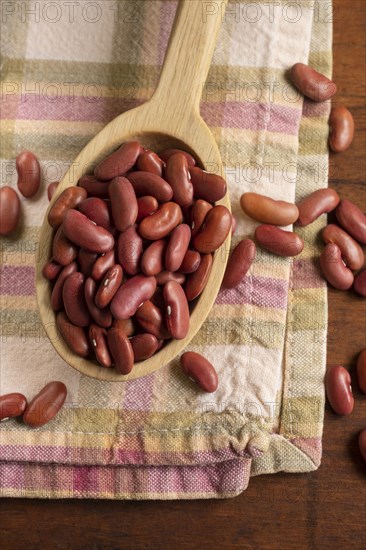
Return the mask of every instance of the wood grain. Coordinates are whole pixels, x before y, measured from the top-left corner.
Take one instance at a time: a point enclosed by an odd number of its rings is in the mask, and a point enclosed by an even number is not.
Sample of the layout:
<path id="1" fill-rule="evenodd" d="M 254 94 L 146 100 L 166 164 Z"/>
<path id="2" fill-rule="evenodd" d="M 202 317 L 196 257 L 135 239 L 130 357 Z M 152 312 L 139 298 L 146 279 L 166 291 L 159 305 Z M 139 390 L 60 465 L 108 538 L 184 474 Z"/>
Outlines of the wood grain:
<path id="1" fill-rule="evenodd" d="M 137 502 L 90 501 L 48 501 L 5 499 L 1 500 L 1 541 L 5 550 L 50 548 L 54 549 L 131 550 L 181 549 L 186 550 L 256 550 L 343 549 L 364 550 L 366 546 L 366 468 L 358 453 L 356 437 L 357 432 L 366 425 L 366 400 L 355 387 L 356 406 L 351 418 L 338 418 L 327 407 L 325 417 L 323 462 L 319 470 L 309 474 L 280 474 L 255 478 L 251 480 L 248 490 L 235 499 L 223 501 Z M 347 105 L 354 115 L 357 129 L 354 144 L 348 152 L 338 156 L 332 155 L 333 176 L 330 183 L 343 196 L 365 208 L 365 0 L 334 0 L 335 13 L 334 34 L 334 76 L 340 90 L 335 102 Z M 365 345 L 365 303 L 349 293 L 329 291 L 329 309 L 331 329 L 328 347 L 328 365 L 342 363 L 354 370 L 356 353 Z"/>

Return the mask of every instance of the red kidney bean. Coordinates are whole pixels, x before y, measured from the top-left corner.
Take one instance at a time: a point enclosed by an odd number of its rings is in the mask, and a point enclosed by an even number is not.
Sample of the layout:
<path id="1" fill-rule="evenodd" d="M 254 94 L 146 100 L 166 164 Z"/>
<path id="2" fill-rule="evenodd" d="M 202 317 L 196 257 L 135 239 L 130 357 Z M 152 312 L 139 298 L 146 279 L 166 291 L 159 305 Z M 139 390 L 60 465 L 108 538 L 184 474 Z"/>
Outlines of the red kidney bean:
<path id="1" fill-rule="evenodd" d="M 201 257 L 199 253 L 199 252 L 196 251 L 191 249 L 188 249 L 179 268 L 179 272 L 183 273 L 184 274 L 188 274 L 192 273 L 197 270 L 199 266 L 201 261 Z"/>
<path id="2" fill-rule="evenodd" d="M 118 320 L 114 320 L 113 323 L 113 327 L 117 327 L 119 331 L 120 330 L 123 331 L 126 336 L 129 337 L 134 335 L 136 331 L 135 323 L 133 318 L 128 318 L 130 319 Z"/>
<path id="3" fill-rule="evenodd" d="M 241 240 L 231 253 L 228 261 L 224 277 L 220 288 L 227 289 L 235 288 L 244 278 L 254 260 L 256 253 L 256 247 L 254 242 L 250 239 Z"/>
<path id="4" fill-rule="evenodd" d="M 366 462 L 366 428 L 360 431 L 358 438 L 358 441 L 360 452 L 362 456 L 364 461 Z"/>
<path id="5" fill-rule="evenodd" d="M 99 286 L 95 299 L 96 306 L 102 309 L 106 307 L 111 301 L 115 295 L 122 283 L 123 276 L 123 272 L 122 268 L 119 264 L 115 264 L 112 268 L 108 270 Z"/>
<path id="6" fill-rule="evenodd" d="M 156 281 L 154 277 L 146 277 L 143 275 L 136 275 L 125 282 L 118 290 L 111 303 L 110 308 L 113 317 L 117 319 L 126 319 L 134 315 L 139 307 L 145 300 L 149 300 L 155 292 L 156 286 Z"/>
<path id="7" fill-rule="evenodd" d="M 177 153 L 172 155 L 168 158 L 164 172 L 165 178 L 168 182 L 173 190 L 173 201 L 183 207 L 190 205 L 193 201 L 193 187 L 188 169 L 188 165 L 186 157 L 180 153 Z"/>
<path id="8" fill-rule="evenodd" d="M 92 272 L 93 267 L 95 263 L 98 259 L 98 254 L 87 250 L 82 248 L 80 248 L 78 252 L 78 257 L 77 255 L 78 262 L 80 266 L 80 270 L 86 277 L 90 277 Z"/>
<path id="9" fill-rule="evenodd" d="M 197 199 L 199 200 L 195 201 L 192 207 L 190 215 L 191 219 L 191 225 L 192 237 L 194 238 L 201 229 L 207 214 L 213 207 L 210 203 L 201 199 Z"/>
<path id="10" fill-rule="evenodd" d="M 67 211 L 76 207 L 87 197 L 87 192 L 83 188 L 73 186 L 69 187 L 63 191 L 52 206 L 48 214 L 48 221 L 51 226 L 56 230 L 63 221 L 64 216 Z"/>
<path id="11" fill-rule="evenodd" d="M 366 348 L 360 352 L 360 353 L 357 360 L 357 378 L 360 389 L 365 395 L 366 393 Z"/>
<path id="12" fill-rule="evenodd" d="M 231 213 L 229 211 L 224 205 L 216 205 L 207 214 L 205 218 L 203 227 L 195 237 L 193 241 L 193 245 L 196 250 L 201 253 L 208 253 L 213 252 L 219 248 L 223 244 L 231 229 L 232 223 Z"/>
<path id="13" fill-rule="evenodd" d="M 110 232 L 100 226 L 98 226 L 83 214 L 75 209 L 72 209 L 67 211 L 64 217 L 63 226 L 65 235 L 75 244 L 92 252 L 101 253 L 107 252 L 113 248 L 114 244 L 114 239 Z"/>
<path id="14" fill-rule="evenodd" d="M 0 235 L 5 236 L 9 235 L 17 229 L 20 217 L 20 212 L 21 206 L 19 198 L 15 190 L 8 186 L 5 186 L 0 189 Z"/>
<path id="15" fill-rule="evenodd" d="M 218 386 L 218 378 L 217 373 L 213 365 L 205 358 L 201 355 L 195 352 L 186 352 L 181 355 L 180 361 L 183 371 L 186 375 L 194 381 L 206 392 L 211 393 L 215 392 Z"/>
<path id="16" fill-rule="evenodd" d="M 23 420 L 25 424 L 32 428 L 38 428 L 50 422 L 58 413 L 64 404 L 67 394 L 67 389 L 64 383 L 57 381 L 52 381 L 42 388 L 40 392 L 34 397 L 28 405 L 23 415 Z"/>
<path id="17" fill-rule="evenodd" d="M 116 227 L 121 232 L 125 231 L 128 227 L 136 222 L 138 211 L 137 201 L 135 192 L 131 184 L 127 178 L 121 177 L 113 179 L 110 184 L 108 190 L 111 202 L 112 214 L 113 220 Z"/>
<path id="18" fill-rule="evenodd" d="M 320 264 L 321 270 L 326 280 L 335 288 L 341 290 L 346 290 L 350 288 L 354 281 L 354 277 L 351 271 L 344 264 L 341 257 L 341 250 L 336 244 L 330 243 L 324 248 L 320 256 Z"/>
<path id="19" fill-rule="evenodd" d="M 231 234 L 234 235 L 236 231 L 237 227 L 237 220 L 233 214 L 232 216 L 232 223 Z"/>
<path id="20" fill-rule="evenodd" d="M 197 270 L 188 277 L 184 288 L 188 301 L 192 301 L 200 295 L 204 289 L 211 271 L 213 258 L 211 254 L 203 254 L 201 257 L 201 261 L 199 266 Z"/>
<path id="21" fill-rule="evenodd" d="M 133 369 L 134 359 L 133 349 L 130 342 L 123 329 L 122 329 L 117 325 L 109 329 L 107 333 L 107 340 L 110 352 L 112 356 L 116 370 L 121 374 L 126 375 Z"/>
<path id="22" fill-rule="evenodd" d="M 118 260 L 125 272 L 129 275 L 136 275 L 141 271 L 140 267 L 143 250 L 143 242 L 137 231 L 137 225 L 132 225 L 119 235 L 117 249 L 117 254 Z"/>
<path id="23" fill-rule="evenodd" d="M 79 204 L 78 210 L 90 219 L 97 225 L 103 227 L 107 230 L 112 233 L 113 229 L 110 208 L 107 202 L 97 197 L 91 197 L 86 199 Z"/>
<path id="24" fill-rule="evenodd" d="M 94 320 L 97 325 L 103 328 L 109 328 L 112 324 L 112 316 L 108 308 L 102 309 L 98 308 L 95 303 L 95 298 L 97 291 L 97 285 L 93 278 L 88 277 L 85 282 L 84 291 L 86 304 L 90 314 Z"/>
<path id="25" fill-rule="evenodd" d="M 194 197 L 198 199 L 202 199 L 213 203 L 219 201 L 225 196 L 227 188 L 226 185 L 226 181 L 219 175 L 207 172 L 198 167 L 194 167 L 189 170 L 194 191 Z"/>
<path id="26" fill-rule="evenodd" d="M 107 331 L 99 326 L 92 323 L 89 328 L 89 340 L 91 345 L 93 349 L 97 360 L 100 365 L 106 368 L 112 367 L 112 359 L 108 349 L 107 340 Z"/>
<path id="27" fill-rule="evenodd" d="M 156 337 L 151 334 L 146 333 L 140 334 L 134 336 L 130 339 L 130 343 L 132 347 L 134 355 L 134 361 L 137 362 L 145 360 L 149 358 L 154 355 L 158 348 L 158 341 Z"/>
<path id="28" fill-rule="evenodd" d="M 331 109 L 329 121 L 330 130 L 329 141 L 329 146 L 332 151 L 337 153 L 345 151 L 349 148 L 353 140 L 355 127 L 353 117 L 349 110 L 342 106 L 338 106 Z"/>
<path id="29" fill-rule="evenodd" d="M 92 175 L 85 175 L 80 178 L 78 184 L 79 188 L 83 188 L 87 193 L 91 197 L 108 198 L 108 189 L 109 181 L 101 181 L 96 178 Z"/>
<path id="30" fill-rule="evenodd" d="M 94 171 L 94 174 L 97 179 L 103 180 L 110 180 L 123 175 L 133 167 L 138 159 L 139 155 L 143 153 L 143 147 L 136 141 L 131 141 L 124 144 L 116 151 L 102 160 L 96 167 Z"/>
<path id="31" fill-rule="evenodd" d="M 144 196 L 149 195 L 155 197 L 156 200 L 160 202 L 166 202 L 171 200 L 173 196 L 173 191 L 169 183 L 159 176 L 158 176 L 149 172 L 140 171 L 142 172 L 134 172 L 128 175 L 128 178 L 132 185 L 137 196 Z"/>
<path id="32" fill-rule="evenodd" d="M 154 335 L 157 339 L 161 340 L 170 339 L 171 336 L 167 328 L 164 316 L 160 308 L 153 303 L 149 300 L 147 300 L 137 309 L 135 316 L 137 321 L 144 331 Z"/>
<path id="33" fill-rule="evenodd" d="M 338 206 L 336 210 L 336 216 L 338 221 L 343 228 L 352 236 L 363 245 L 366 245 L 366 216 L 357 206 L 347 199 L 343 199 Z"/>
<path id="34" fill-rule="evenodd" d="M 364 255 L 361 247 L 350 235 L 338 226 L 334 224 L 329 224 L 322 230 L 322 238 L 325 244 L 334 243 L 339 247 L 341 251 L 342 259 L 351 270 L 357 270 L 362 267 L 364 260 Z"/>
<path id="35" fill-rule="evenodd" d="M 186 224 L 182 223 L 175 228 L 172 232 L 167 245 L 165 255 L 165 266 L 167 270 L 173 272 L 178 270 L 188 249 L 191 237 L 191 232 L 190 227 Z"/>
<path id="36" fill-rule="evenodd" d="M 50 281 L 55 279 L 60 273 L 62 269 L 62 266 L 54 261 L 53 257 L 50 261 L 45 264 L 42 270 L 42 274 L 46 279 L 50 280 Z"/>
<path id="37" fill-rule="evenodd" d="M 115 258 L 115 254 L 114 250 L 110 250 L 110 251 L 106 253 L 99 257 L 95 262 L 93 266 L 91 274 L 92 278 L 96 281 L 100 281 L 104 276 L 107 271 L 116 263 Z"/>
<path id="38" fill-rule="evenodd" d="M 163 238 L 169 234 L 175 227 L 181 223 L 183 218 L 181 208 L 174 202 L 168 202 L 161 205 L 155 213 L 141 221 L 139 228 L 140 235 L 144 238 L 151 240 L 158 240 Z"/>
<path id="39" fill-rule="evenodd" d="M 356 275 L 354 283 L 354 288 L 355 292 L 364 297 L 366 297 L 366 269 L 364 269 Z"/>
<path id="40" fill-rule="evenodd" d="M 63 268 L 58 277 L 52 291 L 51 298 L 51 308 L 55 311 L 60 311 L 63 307 L 63 300 L 62 296 L 63 292 L 63 286 L 66 279 L 69 275 L 77 271 L 78 267 L 75 261 Z"/>
<path id="41" fill-rule="evenodd" d="M 70 322 L 65 313 L 62 311 L 57 314 L 56 321 L 57 326 L 63 338 L 73 352 L 77 355 L 81 357 L 87 357 L 89 354 L 89 343 L 87 337 L 83 328 L 75 325 Z"/>
<path id="42" fill-rule="evenodd" d="M 153 173 L 161 177 L 165 164 L 158 155 L 154 152 L 150 150 L 146 150 L 144 153 L 140 154 L 137 161 L 136 166 L 138 170 Z"/>
<path id="43" fill-rule="evenodd" d="M 24 395 L 17 393 L 11 393 L 0 396 L 0 421 L 6 420 L 10 418 L 17 417 L 22 415 L 27 405 L 27 401 Z"/>
<path id="44" fill-rule="evenodd" d="M 64 266 L 69 264 L 77 257 L 78 253 L 78 249 L 65 235 L 62 223 L 58 228 L 54 237 L 52 245 L 52 251 L 55 261 Z"/>
<path id="45" fill-rule="evenodd" d="M 142 196 L 137 199 L 138 209 L 137 222 L 139 222 L 146 217 L 154 213 L 158 208 L 159 204 L 156 198 L 152 196 Z"/>
<path id="46" fill-rule="evenodd" d="M 175 154 L 179 153 L 185 156 L 187 163 L 189 167 L 193 167 L 196 165 L 196 161 L 194 157 L 189 153 L 180 149 L 172 148 L 171 149 L 167 149 L 159 153 L 159 157 L 165 162 L 167 162 L 170 157 Z"/>
<path id="47" fill-rule="evenodd" d="M 63 301 L 66 314 L 71 323 L 80 327 L 85 327 L 89 325 L 91 321 L 91 319 L 85 298 L 84 287 L 85 278 L 81 272 L 75 272 L 68 276 L 65 281 L 63 287 Z"/>
<path id="48" fill-rule="evenodd" d="M 54 194 L 59 183 L 59 181 L 57 181 L 49 184 L 47 188 L 47 193 L 48 199 L 50 202 Z"/>
<path id="49" fill-rule="evenodd" d="M 157 284 L 160 286 L 166 285 L 165 284 L 170 281 L 174 281 L 179 284 L 183 285 L 186 279 L 185 275 L 181 273 L 177 272 L 173 272 L 166 270 L 164 270 L 155 276 Z"/>
<path id="50" fill-rule="evenodd" d="M 304 243 L 301 237 L 295 233 L 282 230 L 276 226 L 268 225 L 259 225 L 255 231 L 255 237 L 261 247 L 277 255 L 285 257 L 290 257 L 295 256 L 301 253 L 304 247 Z"/>
<path id="51" fill-rule="evenodd" d="M 336 191 L 330 188 L 323 189 L 318 189 L 297 203 L 297 205 L 299 212 L 299 216 L 296 225 L 299 226 L 306 226 L 314 222 L 321 215 L 333 211 L 339 203 L 339 197 Z"/>
<path id="52" fill-rule="evenodd" d="M 340 415 L 348 415 L 352 413 L 354 405 L 354 400 L 351 385 L 351 378 L 349 372 L 342 366 L 334 366 L 327 370 L 325 382 L 328 401 L 335 412 Z"/>
<path id="53" fill-rule="evenodd" d="M 255 193 L 247 192 L 242 195 L 240 199 L 240 204 L 243 211 L 251 218 L 265 224 L 285 226 L 293 224 L 298 219 L 299 213 L 298 207 L 294 204 L 280 200 L 275 200 L 269 197 Z"/>
<path id="54" fill-rule="evenodd" d="M 20 192 L 23 196 L 29 198 L 34 196 L 38 192 L 40 185 L 40 180 L 41 176 L 40 171 L 40 165 L 36 156 L 30 151 L 24 151 L 18 155 L 16 159 L 16 168 L 18 175 L 18 180 L 17 184 Z"/>
<path id="55" fill-rule="evenodd" d="M 164 286 L 163 293 L 165 304 L 165 316 L 168 329 L 173 338 L 180 340 L 185 338 L 188 334 L 189 328 L 190 313 L 187 299 L 182 286 L 175 281 L 168 281 Z"/>
<path id="56" fill-rule="evenodd" d="M 326 101 L 335 95 L 337 88 L 334 82 L 333 82 L 324 75 L 318 72 L 312 68 L 302 63 L 297 63 L 291 68 L 290 75 L 291 81 L 302 94 L 316 102 Z"/>
<path id="57" fill-rule="evenodd" d="M 155 276 L 163 270 L 164 266 L 164 259 L 166 247 L 167 242 L 163 239 L 159 239 L 148 246 L 143 253 L 141 261 L 141 266 L 143 273 L 147 276 Z"/>

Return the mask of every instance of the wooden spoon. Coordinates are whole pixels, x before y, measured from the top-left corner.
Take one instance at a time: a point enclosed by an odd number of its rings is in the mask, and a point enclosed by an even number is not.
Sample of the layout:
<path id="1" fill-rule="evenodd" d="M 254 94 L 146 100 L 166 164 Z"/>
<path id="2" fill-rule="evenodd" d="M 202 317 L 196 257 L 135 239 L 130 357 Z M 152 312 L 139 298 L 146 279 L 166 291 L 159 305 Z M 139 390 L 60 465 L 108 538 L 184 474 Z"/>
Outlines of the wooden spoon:
<path id="1" fill-rule="evenodd" d="M 199 103 L 210 65 L 227 0 L 212 4 L 215 8 L 214 13 L 206 13 L 204 2 L 193 0 L 180 0 L 158 86 L 152 98 L 144 104 L 117 117 L 93 138 L 78 156 L 58 186 L 50 204 L 50 208 L 62 191 L 73 185 L 99 161 L 115 150 L 126 141 L 137 140 L 145 147 L 158 152 L 167 148 L 180 148 L 192 153 L 203 167 L 222 175 L 222 163 L 217 145 L 211 132 L 200 116 Z M 78 357 L 69 348 L 57 331 L 55 312 L 50 308 L 51 285 L 41 274 L 42 267 L 51 255 L 53 232 L 47 221 L 47 211 L 40 233 L 40 252 L 37 259 L 36 282 L 37 299 L 41 319 L 46 332 L 59 355 L 70 365 L 84 374 L 102 380 L 117 381 L 133 379 L 149 374 L 170 362 L 184 349 L 200 328 L 207 316 L 216 298 L 224 274 L 230 243 L 230 235 L 220 249 L 215 253 L 212 270 L 206 287 L 191 313 L 189 333 L 184 340 L 172 340 L 150 359 L 136 364 L 130 374 L 125 376 L 116 373 L 115 369 L 104 369 L 91 360 Z M 219 202 L 230 209 L 228 194 Z"/>

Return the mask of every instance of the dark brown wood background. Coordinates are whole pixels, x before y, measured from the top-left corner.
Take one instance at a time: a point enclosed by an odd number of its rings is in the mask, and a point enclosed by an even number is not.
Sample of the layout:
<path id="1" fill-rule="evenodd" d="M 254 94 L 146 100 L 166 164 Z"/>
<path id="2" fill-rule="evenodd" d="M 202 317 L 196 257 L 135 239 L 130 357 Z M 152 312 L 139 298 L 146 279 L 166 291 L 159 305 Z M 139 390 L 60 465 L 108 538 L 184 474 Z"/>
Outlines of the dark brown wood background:
<path id="1" fill-rule="evenodd" d="M 358 453 L 357 434 L 366 424 L 366 396 L 361 395 L 355 381 L 354 386 L 356 401 L 355 410 L 350 418 L 339 418 L 326 408 L 323 444 L 324 448 L 322 464 L 318 471 L 308 474 L 281 474 L 252 478 L 248 490 L 235 499 L 219 501 L 138 502 L 4 499 L 0 502 L 0 547 L 5 550 L 20 549 L 115 549 L 141 550 L 164 549 L 187 550 L 264 549 L 293 550 L 306 549 L 366 549 L 366 466 Z M 365 210 L 366 204 L 365 163 L 365 58 L 366 2 L 362 0 L 334 0 L 334 79 L 340 89 L 334 103 L 347 105 L 354 115 L 357 131 L 352 148 L 344 154 L 331 156 L 331 184 L 343 197 L 352 200 Z M 329 290 L 330 329 L 328 347 L 328 365 L 343 364 L 349 367 L 355 380 L 355 360 L 357 354 L 366 344 L 366 302 L 352 294 Z"/>

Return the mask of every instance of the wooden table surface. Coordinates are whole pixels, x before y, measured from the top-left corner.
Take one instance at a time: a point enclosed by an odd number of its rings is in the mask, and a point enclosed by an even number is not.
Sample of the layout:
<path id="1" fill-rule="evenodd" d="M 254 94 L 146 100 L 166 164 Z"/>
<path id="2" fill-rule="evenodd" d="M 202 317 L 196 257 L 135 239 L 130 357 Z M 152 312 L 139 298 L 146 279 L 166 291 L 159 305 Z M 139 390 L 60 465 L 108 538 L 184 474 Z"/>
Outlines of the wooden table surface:
<path id="1" fill-rule="evenodd" d="M 322 466 L 315 472 L 307 474 L 281 474 L 252 478 L 248 490 L 235 499 L 200 501 L 155 501 L 147 502 L 4 499 L 0 501 L 0 547 L 5 550 L 20 549 L 86 549 L 91 550 L 124 549 L 133 550 L 166 549 L 183 550 L 270 549 L 286 550 L 297 549 L 366 549 L 366 466 L 358 452 L 357 433 L 366 426 L 366 396 L 362 396 L 354 381 L 355 409 L 350 418 L 336 417 L 327 406 L 325 413 Z M 346 153 L 331 156 L 331 184 L 342 197 L 352 200 L 365 210 L 366 206 L 365 162 L 365 20 L 366 4 L 364 0 L 334 0 L 334 77 L 339 90 L 335 103 L 347 105 L 354 115 L 357 131 L 353 146 Z M 329 290 L 329 314 L 328 365 L 343 364 L 350 368 L 354 379 L 356 355 L 366 344 L 366 312 L 365 301 L 351 294 Z"/>

